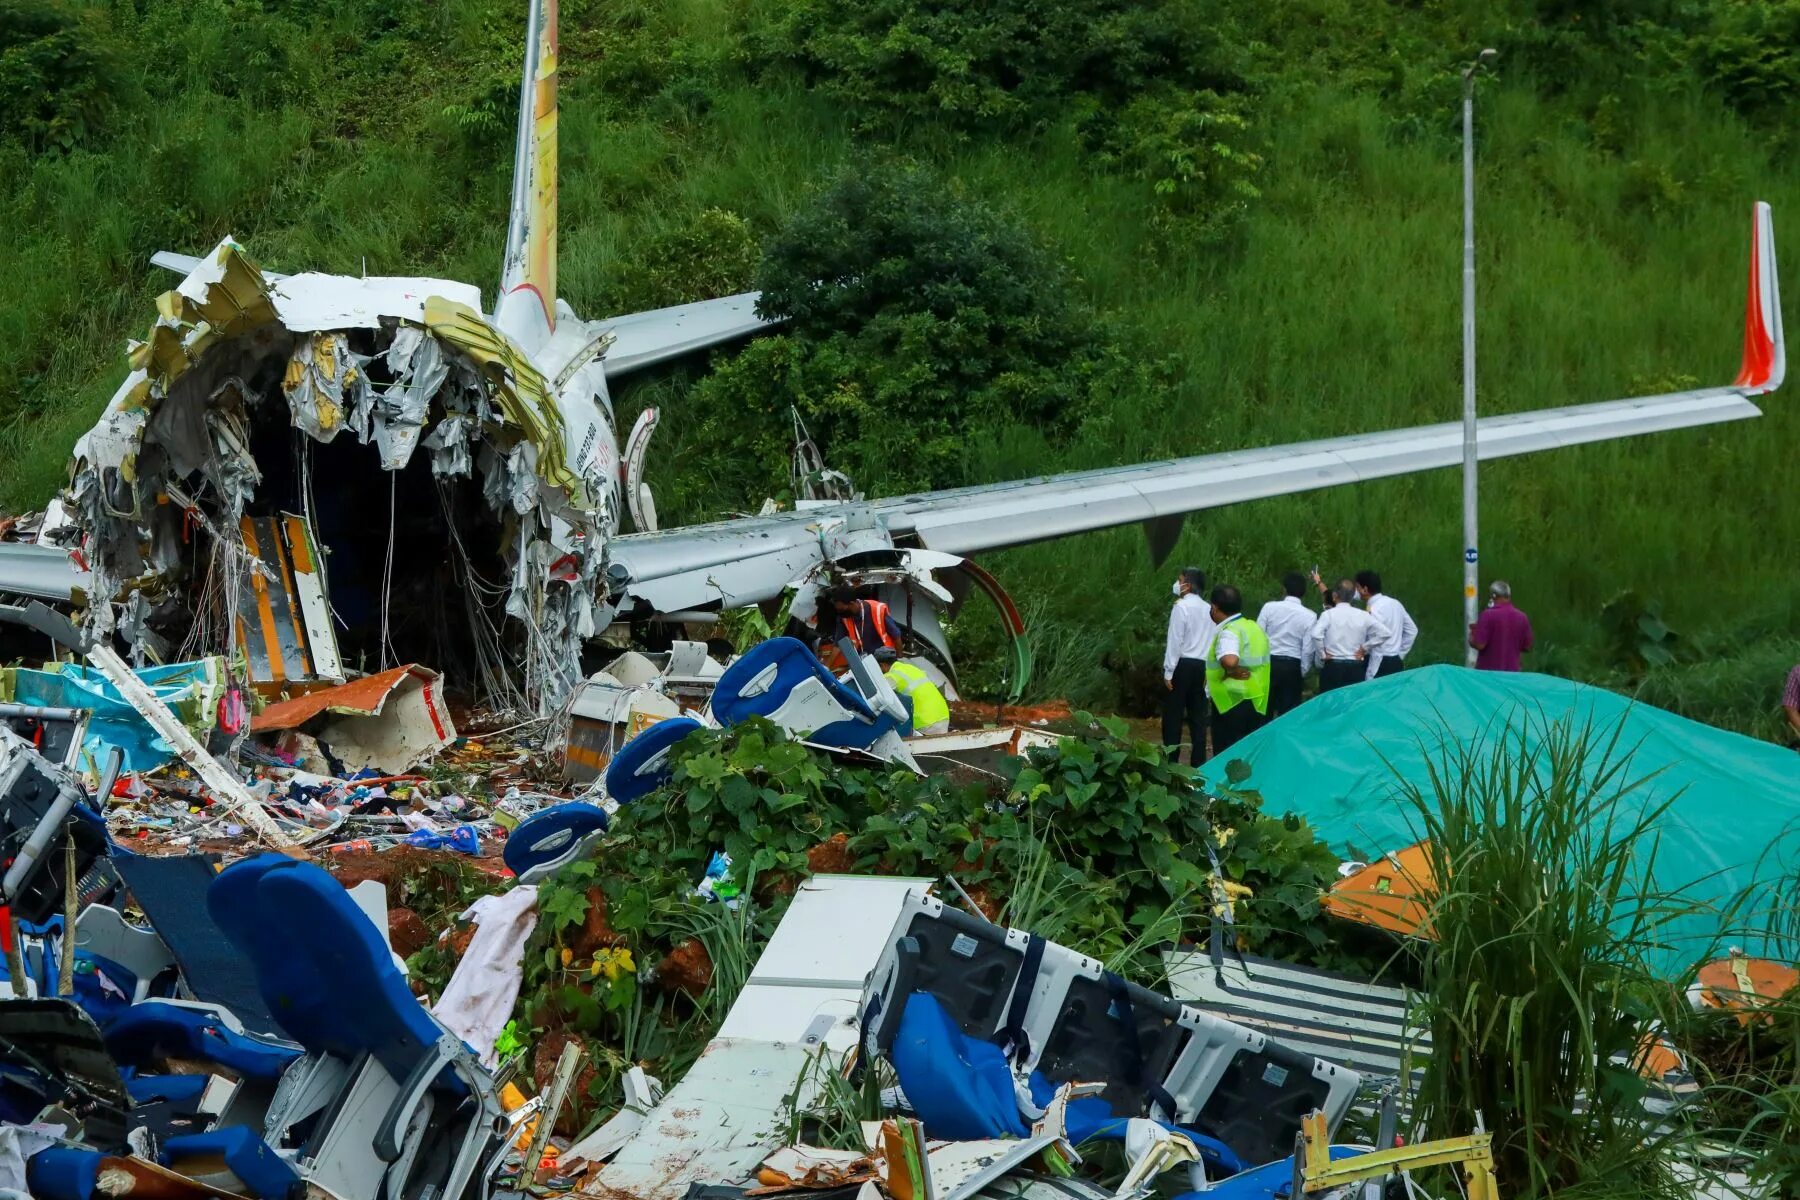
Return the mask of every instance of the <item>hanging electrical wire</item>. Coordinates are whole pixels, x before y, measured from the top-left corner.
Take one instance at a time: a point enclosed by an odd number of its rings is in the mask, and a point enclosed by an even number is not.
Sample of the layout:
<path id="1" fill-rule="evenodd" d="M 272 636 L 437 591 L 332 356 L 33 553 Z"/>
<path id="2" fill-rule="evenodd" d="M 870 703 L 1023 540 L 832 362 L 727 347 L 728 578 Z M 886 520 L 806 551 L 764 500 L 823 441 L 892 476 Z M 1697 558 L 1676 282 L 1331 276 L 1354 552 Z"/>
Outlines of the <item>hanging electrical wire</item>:
<path id="1" fill-rule="evenodd" d="M 395 664 L 398 656 L 393 653 L 390 637 L 390 613 L 392 578 L 395 551 L 397 516 L 397 472 L 389 472 L 390 486 L 390 501 L 389 524 L 380 607 L 380 655 L 381 669 L 385 671 Z"/>

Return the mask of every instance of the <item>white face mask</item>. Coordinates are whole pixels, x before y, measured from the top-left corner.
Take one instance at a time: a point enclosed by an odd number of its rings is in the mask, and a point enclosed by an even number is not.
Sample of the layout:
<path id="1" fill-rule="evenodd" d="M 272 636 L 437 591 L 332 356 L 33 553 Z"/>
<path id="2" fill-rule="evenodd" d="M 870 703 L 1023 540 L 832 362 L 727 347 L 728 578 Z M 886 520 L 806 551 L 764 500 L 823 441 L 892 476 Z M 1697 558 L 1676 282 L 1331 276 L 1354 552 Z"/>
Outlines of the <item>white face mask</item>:
<path id="1" fill-rule="evenodd" d="M 1172 594 L 1178 598 L 1183 594 L 1181 582 L 1178 578 L 1172 586 Z"/>

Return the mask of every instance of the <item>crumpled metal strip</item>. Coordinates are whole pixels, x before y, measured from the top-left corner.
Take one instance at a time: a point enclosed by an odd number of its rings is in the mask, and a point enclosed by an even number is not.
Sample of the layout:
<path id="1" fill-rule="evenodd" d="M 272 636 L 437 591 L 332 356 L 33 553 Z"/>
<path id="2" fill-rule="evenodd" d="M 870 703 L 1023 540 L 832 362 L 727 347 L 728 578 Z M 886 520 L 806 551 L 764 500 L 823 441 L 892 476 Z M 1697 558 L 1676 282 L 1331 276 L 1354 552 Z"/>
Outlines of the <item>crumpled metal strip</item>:
<path id="1" fill-rule="evenodd" d="M 417 326 L 401 324 L 383 356 L 394 381 L 375 393 L 370 415 L 371 431 L 385 470 L 397 470 L 406 466 L 419 442 L 431 400 L 449 377 L 450 365 L 440 343 Z"/>

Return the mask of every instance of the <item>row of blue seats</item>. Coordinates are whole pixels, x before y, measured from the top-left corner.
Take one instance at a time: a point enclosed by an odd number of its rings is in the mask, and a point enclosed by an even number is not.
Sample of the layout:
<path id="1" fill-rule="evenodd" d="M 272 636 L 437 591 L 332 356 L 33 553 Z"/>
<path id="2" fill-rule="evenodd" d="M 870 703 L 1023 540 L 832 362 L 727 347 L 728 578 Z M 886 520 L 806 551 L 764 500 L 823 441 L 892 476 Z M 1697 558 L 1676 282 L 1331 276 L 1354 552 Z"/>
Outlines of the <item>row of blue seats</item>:
<path id="1" fill-rule="evenodd" d="M 282 1076 L 307 1083 L 255 1125 L 245 1123 L 167 1138 L 159 1149 L 163 1166 L 216 1179 L 221 1167 L 257 1200 L 291 1200 L 312 1183 L 345 1200 L 380 1200 L 428 1189 L 453 1200 L 491 1169 L 503 1149 L 501 1109 L 489 1075 L 469 1048 L 447 1030 L 412 995 L 381 934 L 334 877 L 319 867 L 274 853 L 240 861 L 219 874 L 206 895 L 207 912 L 246 963 L 267 1006 L 291 1045 L 246 1037 L 200 1010 L 154 1000 L 131 1006 L 108 1020 L 105 1045 L 123 1061 L 142 1065 L 169 1056 L 210 1061 L 246 1081 L 270 1083 Z M 120 1150 L 61 1144 L 40 1152 L 28 1162 L 28 1183 L 37 1200 L 92 1200 L 103 1163 Z M 134 1099 L 196 1100 L 207 1076 L 161 1078 L 138 1074 L 127 1084 Z"/>

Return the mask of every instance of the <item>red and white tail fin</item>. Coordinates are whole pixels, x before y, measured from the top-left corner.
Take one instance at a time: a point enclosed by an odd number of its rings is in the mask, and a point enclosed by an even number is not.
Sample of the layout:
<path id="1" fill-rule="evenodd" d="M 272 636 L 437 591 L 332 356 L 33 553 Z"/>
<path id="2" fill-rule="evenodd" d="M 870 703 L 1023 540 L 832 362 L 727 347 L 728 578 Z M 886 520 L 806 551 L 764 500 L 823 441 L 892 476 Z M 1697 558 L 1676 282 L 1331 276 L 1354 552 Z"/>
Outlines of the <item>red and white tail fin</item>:
<path id="1" fill-rule="evenodd" d="M 557 80 L 558 0 L 531 0 L 520 101 L 512 197 L 500 288 L 495 310 L 496 324 L 529 352 L 537 351 L 555 329 L 557 218 Z"/>
<path id="2" fill-rule="evenodd" d="M 1758 201 L 1753 207 L 1753 232 L 1742 365 L 1733 385 L 1749 396 L 1773 392 L 1782 384 L 1785 374 L 1786 356 L 1770 204 Z"/>

